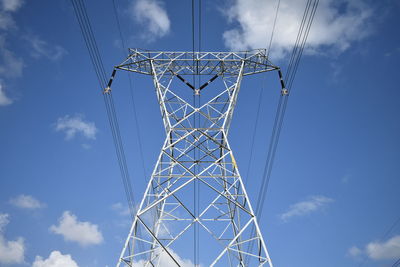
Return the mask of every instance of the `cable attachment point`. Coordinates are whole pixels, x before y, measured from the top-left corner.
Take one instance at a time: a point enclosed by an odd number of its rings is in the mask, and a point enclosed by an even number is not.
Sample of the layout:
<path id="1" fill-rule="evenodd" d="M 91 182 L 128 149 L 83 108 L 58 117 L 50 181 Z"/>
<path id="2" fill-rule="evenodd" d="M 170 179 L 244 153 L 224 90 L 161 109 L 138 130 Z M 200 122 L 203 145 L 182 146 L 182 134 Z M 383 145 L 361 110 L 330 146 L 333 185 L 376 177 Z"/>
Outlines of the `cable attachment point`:
<path id="1" fill-rule="evenodd" d="M 196 95 L 200 95 L 200 89 L 196 89 L 194 90 L 195 94 Z"/>
<path id="2" fill-rule="evenodd" d="M 289 94 L 289 90 L 285 88 L 281 89 L 281 92 L 282 96 L 287 95 Z"/>
<path id="3" fill-rule="evenodd" d="M 103 91 L 103 94 L 109 94 L 111 92 L 111 88 L 110 87 L 106 87 Z"/>

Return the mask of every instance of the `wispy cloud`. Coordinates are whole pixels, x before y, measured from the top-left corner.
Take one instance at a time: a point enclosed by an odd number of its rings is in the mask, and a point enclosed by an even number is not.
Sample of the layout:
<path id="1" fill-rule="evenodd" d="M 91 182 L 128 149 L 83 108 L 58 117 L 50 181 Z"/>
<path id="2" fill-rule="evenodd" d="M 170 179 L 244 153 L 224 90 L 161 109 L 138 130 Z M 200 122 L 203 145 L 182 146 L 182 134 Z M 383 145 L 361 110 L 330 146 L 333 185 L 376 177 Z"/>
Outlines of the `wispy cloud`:
<path id="1" fill-rule="evenodd" d="M 40 202 L 40 201 L 29 195 L 26 195 L 22 194 L 12 199 L 11 198 L 10 203 L 13 205 L 20 208 L 27 209 L 37 209 L 45 207 L 45 204 Z"/>
<path id="2" fill-rule="evenodd" d="M 400 235 L 396 235 L 385 241 L 375 241 L 368 243 L 365 247 L 365 249 L 361 249 L 356 246 L 351 247 L 348 251 L 348 254 L 354 257 L 358 257 L 360 255 L 365 255 L 369 258 L 373 260 L 392 260 L 400 258 Z"/>
<path id="3" fill-rule="evenodd" d="M 322 208 L 333 201 L 333 199 L 323 196 L 312 196 L 307 199 L 307 200 L 295 203 L 295 204 L 290 205 L 289 209 L 285 212 L 280 215 L 279 216 L 282 221 L 286 222 L 293 217 L 297 217 L 306 215 L 316 211 Z"/>
<path id="4" fill-rule="evenodd" d="M 24 66 L 25 66 L 23 61 L 22 58 L 15 56 L 15 55 L 12 51 L 8 49 L 6 42 L 5 37 L 0 35 L 0 69 L 0 77 L 11 78 L 17 78 L 22 76 Z"/>
<path id="5" fill-rule="evenodd" d="M 1 0 L 1 5 L 3 10 L 5 11 L 14 12 L 16 11 L 23 5 L 24 1 L 22 0 Z"/>
<path id="6" fill-rule="evenodd" d="M 24 261 L 25 246 L 23 238 L 20 237 L 15 240 L 11 241 L 6 240 L 4 236 L 5 227 L 9 224 L 9 215 L 4 213 L 0 213 L 0 264 L 14 264 L 23 263 Z"/>
<path id="7" fill-rule="evenodd" d="M 86 246 L 99 244 L 103 242 L 103 237 L 102 233 L 98 230 L 98 226 L 89 222 L 84 222 L 78 221 L 77 217 L 69 211 L 65 211 L 59 219 L 59 225 L 57 226 L 53 225 L 50 227 L 50 231 L 56 234 L 62 235 L 66 241 L 76 242 L 82 246 Z"/>
<path id="8" fill-rule="evenodd" d="M 319 6 L 310 32 L 308 37 L 306 51 L 308 53 L 322 53 L 328 50 L 332 50 L 336 52 L 341 52 L 349 48 L 352 43 L 363 38 L 369 34 L 371 30 L 367 25 L 372 15 L 372 11 L 370 7 L 365 4 L 363 0 L 358 1 L 346 0 L 335 1 L 335 0 L 319 1 Z M 277 1 L 243 0 L 234 0 L 234 4 L 229 8 L 226 14 L 229 21 L 239 25 L 223 33 L 223 38 L 227 47 L 233 50 L 244 50 L 258 48 L 264 48 L 268 46 L 273 26 Z M 277 23 L 273 39 L 272 50 L 270 56 L 275 59 L 281 58 L 290 52 L 295 41 L 304 10 L 306 1 L 292 0 L 281 1 Z"/>
<path id="9" fill-rule="evenodd" d="M 6 94 L 0 79 L 0 106 L 6 106 L 12 104 L 13 102 Z"/>
<path id="10" fill-rule="evenodd" d="M 24 65 L 22 58 L 18 57 L 7 47 L 6 37 L 8 31 L 16 29 L 16 24 L 13 18 L 12 13 L 18 10 L 22 6 L 23 2 L 15 0 L 0 0 L 0 106 L 6 106 L 12 104 L 13 100 L 8 97 L 5 92 L 5 80 L 11 78 L 16 78 L 21 76 L 23 71 Z"/>
<path id="11" fill-rule="evenodd" d="M 61 252 L 57 251 L 52 251 L 48 258 L 44 259 L 40 256 L 36 256 L 35 260 L 33 263 L 32 267 L 67 267 L 65 266 L 72 267 L 78 267 L 78 264 L 72 259 L 71 255 L 67 254 L 63 255 Z"/>
<path id="12" fill-rule="evenodd" d="M 85 138 L 92 139 L 96 139 L 96 134 L 98 130 L 97 129 L 94 122 L 92 122 L 84 121 L 82 115 L 77 115 L 73 116 L 67 115 L 66 116 L 58 118 L 58 119 L 55 126 L 55 130 L 58 131 L 64 132 L 67 140 L 74 138 L 78 133 L 82 134 Z"/>
<path id="13" fill-rule="evenodd" d="M 36 58 L 39 58 L 43 57 L 53 61 L 61 60 L 60 59 L 67 54 L 67 52 L 62 46 L 58 45 L 54 45 L 50 44 L 36 35 L 29 35 L 24 38 L 31 44 L 32 48 L 31 55 Z"/>
<path id="14" fill-rule="evenodd" d="M 143 37 L 149 42 L 153 41 L 157 38 L 163 37 L 169 33 L 170 29 L 170 20 L 169 18 L 163 2 L 156 0 L 138 0 L 133 2 L 131 8 L 131 14 L 135 21 L 142 25 L 144 30 Z"/>

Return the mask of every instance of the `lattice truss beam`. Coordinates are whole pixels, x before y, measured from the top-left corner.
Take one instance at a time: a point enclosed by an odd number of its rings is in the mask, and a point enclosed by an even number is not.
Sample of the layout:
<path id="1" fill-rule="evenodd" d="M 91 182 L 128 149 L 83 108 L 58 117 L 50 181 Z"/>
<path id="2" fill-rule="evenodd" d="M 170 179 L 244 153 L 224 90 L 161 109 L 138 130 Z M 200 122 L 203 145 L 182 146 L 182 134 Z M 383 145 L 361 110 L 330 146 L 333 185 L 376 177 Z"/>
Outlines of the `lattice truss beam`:
<path id="1" fill-rule="evenodd" d="M 152 75 L 166 133 L 166 138 L 122 252 L 117 266 L 162 266 L 168 263 L 177 266 L 191 266 L 187 260 L 193 258 L 193 250 L 189 248 L 193 243 L 195 227 L 198 227 L 198 246 L 201 256 L 201 264 L 208 266 L 250 266 L 245 263 L 250 262 L 255 266 L 272 266 L 264 240 L 237 167 L 236 162 L 227 137 L 243 76 L 278 69 L 267 61 L 264 49 L 250 52 L 161 52 L 140 51 L 131 49 L 132 54 L 116 68 L 129 71 Z M 200 106 L 196 106 L 175 93 L 172 86 L 174 81 L 185 83 L 197 96 L 209 84 L 219 78 L 222 82 L 218 92 L 211 99 Z M 182 75 L 208 75 L 212 78 L 196 89 Z M 199 198 L 194 200 L 196 186 L 201 188 Z M 252 235 L 251 227 L 256 229 Z M 244 261 L 250 257 L 253 261 Z M 251 246 L 253 251 L 247 251 Z"/>

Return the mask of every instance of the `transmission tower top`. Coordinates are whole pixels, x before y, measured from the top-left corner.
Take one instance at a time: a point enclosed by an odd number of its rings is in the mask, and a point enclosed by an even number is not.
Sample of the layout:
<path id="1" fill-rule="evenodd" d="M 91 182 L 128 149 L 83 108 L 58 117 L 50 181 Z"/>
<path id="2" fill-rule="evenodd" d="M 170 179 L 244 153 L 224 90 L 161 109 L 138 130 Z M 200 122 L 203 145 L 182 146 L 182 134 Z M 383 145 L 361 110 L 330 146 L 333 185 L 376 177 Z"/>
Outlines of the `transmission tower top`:
<path id="1" fill-rule="evenodd" d="M 154 70 L 152 66 L 152 62 L 159 66 L 164 66 L 169 65 L 166 71 L 174 75 L 211 75 L 236 74 L 239 69 L 243 70 L 242 76 L 280 69 L 271 63 L 267 57 L 265 49 L 258 49 L 250 51 L 234 52 L 189 52 L 151 51 L 139 49 L 130 49 L 130 55 L 119 65 L 115 68 L 150 75 L 154 75 Z"/>
<path id="2" fill-rule="evenodd" d="M 165 141 L 135 217 L 116 267 L 148 266 L 188 266 L 186 259 L 191 259 L 194 266 L 259 266 L 272 267 L 272 263 L 254 211 L 240 175 L 237 164 L 228 140 L 228 134 L 243 76 L 277 70 L 281 81 L 282 95 L 285 89 L 280 69 L 269 61 L 265 49 L 240 52 L 189 52 L 149 51 L 137 49 L 130 49 L 130 54 L 121 64 L 116 66 L 105 91 L 108 92 L 117 70 L 123 70 L 152 76 L 159 106 L 166 133 Z M 211 87 L 204 91 L 204 97 L 200 97 L 200 92 L 209 85 Z M 193 90 L 195 98 L 186 86 Z M 189 82 L 187 76 L 192 76 Z"/>

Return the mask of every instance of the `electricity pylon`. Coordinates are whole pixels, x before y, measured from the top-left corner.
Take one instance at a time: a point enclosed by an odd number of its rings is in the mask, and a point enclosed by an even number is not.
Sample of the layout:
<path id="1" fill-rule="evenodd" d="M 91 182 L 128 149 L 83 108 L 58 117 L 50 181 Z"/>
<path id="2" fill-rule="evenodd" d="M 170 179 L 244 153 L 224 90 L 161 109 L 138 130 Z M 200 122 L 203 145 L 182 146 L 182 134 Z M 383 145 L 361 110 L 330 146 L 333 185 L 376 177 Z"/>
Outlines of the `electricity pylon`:
<path id="1" fill-rule="evenodd" d="M 270 63 L 263 49 L 245 52 L 160 52 L 131 49 L 128 58 L 114 68 L 152 76 L 166 134 L 166 138 L 122 251 L 117 266 L 250 266 L 245 259 L 250 257 L 254 266 L 272 266 L 270 258 L 253 209 L 243 183 L 232 151 L 227 138 L 243 76 L 276 70 L 280 72 L 278 67 Z M 200 96 L 210 98 L 200 105 Z M 210 90 L 217 82 L 219 90 Z"/>

